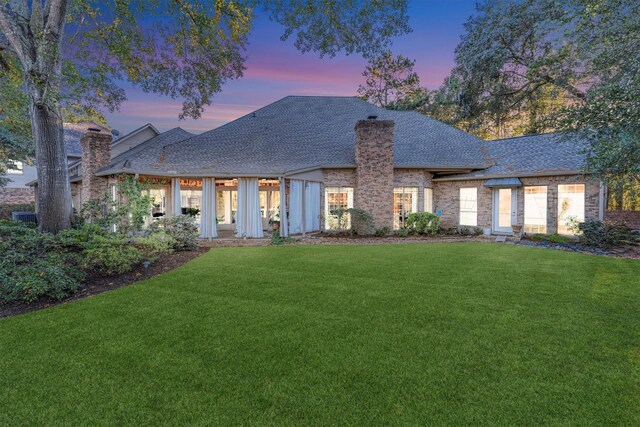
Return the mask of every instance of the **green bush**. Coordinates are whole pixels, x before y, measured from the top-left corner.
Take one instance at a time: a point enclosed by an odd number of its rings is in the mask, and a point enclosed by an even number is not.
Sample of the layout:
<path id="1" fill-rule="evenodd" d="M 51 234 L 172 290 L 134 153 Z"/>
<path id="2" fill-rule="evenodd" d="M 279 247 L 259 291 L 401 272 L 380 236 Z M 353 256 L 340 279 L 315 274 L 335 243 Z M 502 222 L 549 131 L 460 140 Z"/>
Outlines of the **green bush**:
<path id="1" fill-rule="evenodd" d="M 173 248 L 176 244 L 175 239 L 163 232 L 158 232 L 144 237 L 139 237 L 135 239 L 134 244 L 136 248 L 140 250 L 143 261 L 155 262 L 159 257 L 161 255 L 173 252 Z"/>
<path id="2" fill-rule="evenodd" d="M 372 215 L 368 212 L 360 209 L 350 208 L 348 211 L 350 216 L 351 222 L 351 232 L 354 234 L 364 236 L 374 235 L 376 231 L 374 219 Z"/>
<path id="3" fill-rule="evenodd" d="M 433 235 L 438 233 L 439 229 L 440 217 L 435 214 L 427 212 L 411 212 L 407 217 L 405 224 L 409 231 L 415 234 L 424 234 Z"/>
<path id="4" fill-rule="evenodd" d="M 288 237 L 282 237 L 280 233 L 280 230 L 276 230 L 272 233 L 271 238 L 271 244 L 275 246 L 277 246 L 292 242 L 293 240 L 292 238 Z"/>
<path id="5" fill-rule="evenodd" d="M 609 248 L 622 245 L 625 242 L 635 240 L 636 237 L 632 234 L 629 228 L 624 225 L 607 222 L 603 222 L 598 220 L 589 220 L 576 225 L 579 231 L 578 238 L 580 242 L 586 245 L 605 248 Z"/>
<path id="6" fill-rule="evenodd" d="M 378 228 L 375 231 L 375 236 L 379 237 L 383 237 L 388 235 L 390 232 L 390 228 L 385 226 L 384 227 Z"/>
<path id="7" fill-rule="evenodd" d="M 562 236 L 556 233 L 552 234 L 545 234 L 537 233 L 530 236 L 529 235 L 529 239 L 536 241 L 547 241 L 553 243 L 566 243 L 571 242 L 576 240 L 566 236 Z"/>
<path id="8" fill-rule="evenodd" d="M 78 267 L 78 254 L 64 251 L 55 236 L 47 233 L 42 233 L 30 227 L 18 222 L 2 221 L 0 225 L 0 252 L 2 256 L 0 260 L 0 305 L 15 301 L 23 301 L 30 302 L 42 296 L 59 299 L 79 289 L 85 273 Z"/>
<path id="9" fill-rule="evenodd" d="M 177 251 L 190 250 L 195 250 L 197 247 L 198 229 L 194 218 L 186 215 L 180 215 L 166 218 L 162 218 L 152 223 L 147 231 L 147 235 L 162 232 L 173 239 L 172 248 Z"/>
<path id="10" fill-rule="evenodd" d="M 410 231 L 409 228 L 403 227 L 402 227 L 395 231 L 395 235 L 399 237 L 406 237 L 408 236 Z"/>
<path id="11" fill-rule="evenodd" d="M 131 270 L 137 265 L 143 261 L 143 253 L 135 246 L 131 244 L 125 239 L 120 239 L 114 238 L 97 236 L 83 252 L 82 266 L 86 269 L 96 271 L 102 274 L 109 275 L 115 275 L 124 273 Z"/>

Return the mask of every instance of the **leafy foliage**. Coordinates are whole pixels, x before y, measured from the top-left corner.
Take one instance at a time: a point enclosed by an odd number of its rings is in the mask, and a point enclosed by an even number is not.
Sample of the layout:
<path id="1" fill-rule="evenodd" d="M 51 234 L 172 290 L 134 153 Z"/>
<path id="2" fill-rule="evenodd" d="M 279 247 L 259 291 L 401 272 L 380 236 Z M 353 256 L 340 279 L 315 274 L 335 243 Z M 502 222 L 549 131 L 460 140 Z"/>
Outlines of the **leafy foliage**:
<path id="1" fill-rule="evenodd" d="M 0 259 L 0 305 L 19 300 L 29 302 L 43 296 L 59 299 L 79 289 L 85 273 L 76 267 L 79 260 L 76 254 L 61 250 L 60 244 L 52 234 L 42 233 L 19 222 L 0 221 L 0 251 L 3 255 Z"/>
<path id="2" fill-rule="evenodd" d="M 405 221 L 405 227 L 409 229 L 409 231 L 415 234 L 422 234 L 433 235 L 438 234 L 440 218 L 438 215 L 428 212 L 413 212 L 408 214 L 407 218 Z"/>
<path id="3" fill-rule="evenodd" d="M 351 208 L 348 211 L 351 221 L 351 232 L 354 234 L 364 236 L 370 235 L 374 235 L 376 231 L 374 218 L 370 213 L 361 209 Z"/>
<path id="4" fill-rule="evenodd" d="M 585 245 L 605 248 L 609 248 L 619 246 L 625 242 L 637 240 L 637 236 L 634 236 L 625 225 L 599 221 L 600 220 L 588 220 L 577 225 L 579 241 Z"/>
<path id="5" fill-rule="evenodd" d="M 148 230 L 148 234 L 154 234 L 158 232 L 162 232 L 172 239 L 171 242 L 173 249 L 178 251 L 187 250 L 193 250 L 197 248 L 198 229 L 193 217 L 185 215 L 180 215 L 167 218 L 162 218 L 152 223 Z"/>

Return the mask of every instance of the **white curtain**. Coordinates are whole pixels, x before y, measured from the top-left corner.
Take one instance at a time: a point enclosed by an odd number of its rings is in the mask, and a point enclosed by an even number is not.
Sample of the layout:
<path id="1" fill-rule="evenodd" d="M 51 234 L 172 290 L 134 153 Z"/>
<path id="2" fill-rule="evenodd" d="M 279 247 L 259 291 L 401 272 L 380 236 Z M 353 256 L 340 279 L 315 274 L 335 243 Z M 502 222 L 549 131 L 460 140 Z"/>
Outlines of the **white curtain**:
<path id="1" fill-rule="evenodd" d="M 290 190 L 289 223 L 289 230 L 291 234 L 303 233 L 303 181 L 297 180 L 290 180 Z"/>
<path id="2" fill-rule="evenodd" d="M 304 223 L 306 232 L 320 230 L 320 206 L 321 200 L 320 183 L 314 182 L 307 182 L 305 189 L 305 219 Z"/>
<path id="3" fill-rule="evenodd" d="M 280 180 L 280 235 L 283 237 L 289 237 L 288 225 L 286 195 L 286 181 L 283 177 Z"/>
<path id="4" fill-rule="evenodd" d="M 236 233 L 238 237 L 259 238 L 263 238 L 262 222 L 260 210 L 259 183 L 257 178 L 238 178 L 238 185 L 236 222 Z"/>
<path id="5" fill-rule="evenodd" d="M 172 178 L 171 183 L 171 190 L 172 204 L 173 208 L 171 213 L 176 216 L 182 214 L 181 198 L 180 189 L 180 178 Z"/>
<path id="6" fill-rule="evenodd" d="M 215 178 L 203 178 L 202 183 L 202 205 L 200 231 L 200 237 L 209 239 L 217 237 L 216 212 L 216 203 Z"/>

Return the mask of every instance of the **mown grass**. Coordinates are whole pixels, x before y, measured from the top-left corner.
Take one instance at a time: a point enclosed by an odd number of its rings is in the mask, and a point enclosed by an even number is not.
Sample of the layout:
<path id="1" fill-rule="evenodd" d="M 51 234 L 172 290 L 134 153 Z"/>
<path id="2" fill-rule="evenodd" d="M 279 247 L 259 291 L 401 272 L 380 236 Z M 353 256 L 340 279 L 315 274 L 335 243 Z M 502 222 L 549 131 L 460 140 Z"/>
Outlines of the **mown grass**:
<path id="1" fill-rule="evenodd" d="M 238 248 L 216 249 L 170 273 L 88 299 L 0 321 L 0 425 L 121 425 L 354 424 L 513 425 L 584 424 L 640 425 L 640 262 L 523 247 L 478 243 L 455 244 Z"/>

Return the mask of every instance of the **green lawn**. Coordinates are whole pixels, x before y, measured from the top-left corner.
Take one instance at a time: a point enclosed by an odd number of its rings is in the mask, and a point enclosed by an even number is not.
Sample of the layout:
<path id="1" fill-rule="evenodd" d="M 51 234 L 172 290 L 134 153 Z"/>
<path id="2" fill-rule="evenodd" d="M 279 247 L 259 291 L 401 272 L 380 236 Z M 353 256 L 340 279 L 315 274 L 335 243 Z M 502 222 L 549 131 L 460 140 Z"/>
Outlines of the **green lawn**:
<path id="1" fill-rule="evenodd" d="M 477 243 L 417 245 L 272 247 L 216 249 L 180 268 L 162 276 L 92 298 L 0 321 L 0 425 L 230 424 L 287 425 L 383 424 L 640 425 L 640 262 L 523 247 Z"/>

